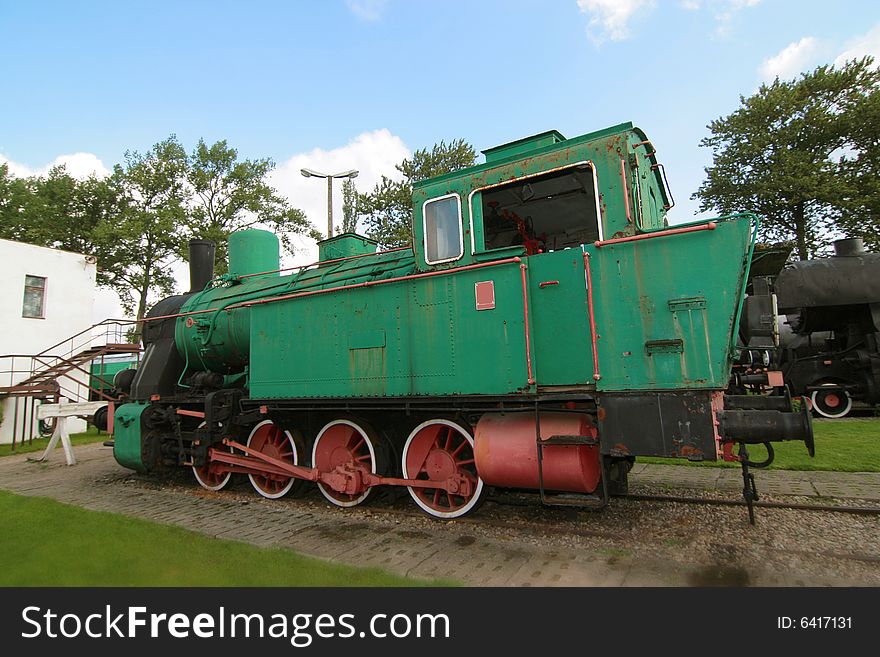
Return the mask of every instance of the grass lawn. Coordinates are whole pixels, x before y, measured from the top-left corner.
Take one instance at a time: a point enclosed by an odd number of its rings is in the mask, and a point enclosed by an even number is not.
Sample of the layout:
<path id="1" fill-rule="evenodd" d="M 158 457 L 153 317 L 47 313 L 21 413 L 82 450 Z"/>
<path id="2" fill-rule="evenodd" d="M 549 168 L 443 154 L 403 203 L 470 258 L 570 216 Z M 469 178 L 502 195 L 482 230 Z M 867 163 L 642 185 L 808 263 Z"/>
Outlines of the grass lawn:
<path id="1" fill-rule="evenodd" d="M 31 444 L 25 442 L 24 444 L 16 443 L 16 449 L 12 452 L 12 444 L 7 444 L 0 445 L 0 457 L 16 454 L 21 454 L 45 450 L 49 442 L 49 438 L 34 438 Z M 73 446 L 84 444 L 100 442 L 110 439 L 110 436 L 105 432 L 100 432 L 94 427 L 90 426 L 85 433 L 71 434 L 71 441 Z M 57 448 L 60 452 L 61 448 L 60 440 Z"/>
<path id="2" fill-rule="evenodd" d="M 880 472 L 880 418 L 863 419 L 855 418 L 843 420 L 813 420 L 816 451 L 815 458 L 810 459 L 802 442 L 774 443 L 775 459 L 769 469 L 802 470 L 820 470 L 846 472 Z M 705 467 L 740 467 L 739 464 L 719 461 L 691 462 L 686 460 L 639 457 L 636 462 L 687 465 Z M 766 449 L 759 444 L 749 448 L 750 460 L 757 462 L 766 459 Z"/>
<path id="3" fill-rule="evenodd" d="M 265 549 L 238 542 L 216 539 L 183 529 L 109 513 L 90 511 L 45 498 L 26 497 L 0 491 L 0 517 L 4 518 L 0 538 L 0 552 L 11 559 L 0 572 L 0 586 L 412 586 L 443 585 L 443 582 L 424 582 L 396 576 L 374 568 L 364 569 L 324 562 L 281 549 Z"/>

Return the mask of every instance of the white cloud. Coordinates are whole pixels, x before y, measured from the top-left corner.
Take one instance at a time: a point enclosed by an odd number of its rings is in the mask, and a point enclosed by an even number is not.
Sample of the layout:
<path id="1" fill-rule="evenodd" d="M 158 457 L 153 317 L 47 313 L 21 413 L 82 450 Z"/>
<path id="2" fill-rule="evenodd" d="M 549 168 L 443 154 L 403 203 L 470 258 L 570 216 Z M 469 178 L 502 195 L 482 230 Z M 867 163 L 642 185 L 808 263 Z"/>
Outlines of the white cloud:
<path id="1" fill-rule="evenodd" d="M 0 154 L 0 162 L 8 165 L 10 173 L 17 177 L 27 177 L 35 175 L 45 176 L 51 168 L 60 165 L 64 165 L 71 176 L 78 179 L 85 179 L 94 174 L 99 177 L 105 177 L 111 172 L 95 154 L 83 152 L 60 155 L 47 165 L 35 169 L 8 159 Z"/>
<path id="2" fill-rule="evenodd" d="M 357 189 L 362 192 L 370 191 L 380 180 L 383 174 L 395 178 L 400 178 L 394 166 L 411 154 L 405 143 L 386 128 L 360 134 L 343 146 L 328 150 L 316 148 L 308 152 L 294 155 L 277 166 L 270 176 L 270 182 L 298 208 L 304 211 L 309 220 L 322 232 L 326 233 L 327 221 L 327 188 L 325 179 L 305 178 L 300 173 L 301 168 L 309 168 L 324 173 L 334 174 L 352 169 L 360 171 L 358 177 L 354 179 Z M 317 250 L 314 240 L 303 237 L 296 239 L 302 253 L 285 265 L 306 263 L 316 260 Z M 333 180 L 334 200 L 333 207 L 334 224 L 337 231 L 342 219 L 342 180 Z"/>
<path id="3" fill-rule="evenodd" d="M 680 0 L 679 5 L 683 10 L 696 11 L 704 9 L 711 12 L 716 22 L 715 35 L 722 38 L 728 36 L 733 18 L 743 9 L 753 7 L 759 4 L 763 0 Z"/>
<path id="4" fill-rule="evenodd" d="M 588 34 L 593 42 L 598 45 L 607 40 L 617 41 L 625 39 L 630 35 L 629 23 L 640 12 L 653 9 L 655 0 L 577 0 L 577 5 L 581 12 L 589 14 Z"/>
<path id="5" fill-rule="evenodd" d="M 382 16 L 387 5 L 387 0 L 347 0 L 347 4 L 350 10 L 359 18 L 365 21 L 372 22 L 378 21 Z"/>
<path id="6" fill-rule="evenodd" d="M 824 49 L 821 42 L 814 37 L 808 36 L 790 44 L 778 53 L 764 60 L 759 69 L 760 76 L 764 80 L 769 82 L 778 77 L 783 80 L 794 78 L 802 71 L 819 60 Z"/>
<path id="7" fill-rule="evenodd" d="M 875 64 L 880 64 L 880 22 L 865 34 L 850 40 L 844 46 L 844 51 L 839 54 L 833 62 L 835 66 L 842 66 L 847 60 L 858 59 L 866 55 L 872 55 L 875 59 Z"/>

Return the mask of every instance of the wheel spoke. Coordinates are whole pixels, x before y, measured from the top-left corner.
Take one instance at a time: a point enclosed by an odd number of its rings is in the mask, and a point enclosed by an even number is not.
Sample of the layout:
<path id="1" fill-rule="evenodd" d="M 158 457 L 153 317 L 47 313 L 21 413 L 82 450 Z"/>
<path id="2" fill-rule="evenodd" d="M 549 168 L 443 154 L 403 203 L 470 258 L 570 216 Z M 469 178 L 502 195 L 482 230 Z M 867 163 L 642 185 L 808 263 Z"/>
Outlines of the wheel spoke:
<path id="1" fill-rule="evenodd" d="M 448 452 L 451 446 L 453 438 L 453 433 L 451 427 L 446 427 L 446 440 L 443 449 Z"/>

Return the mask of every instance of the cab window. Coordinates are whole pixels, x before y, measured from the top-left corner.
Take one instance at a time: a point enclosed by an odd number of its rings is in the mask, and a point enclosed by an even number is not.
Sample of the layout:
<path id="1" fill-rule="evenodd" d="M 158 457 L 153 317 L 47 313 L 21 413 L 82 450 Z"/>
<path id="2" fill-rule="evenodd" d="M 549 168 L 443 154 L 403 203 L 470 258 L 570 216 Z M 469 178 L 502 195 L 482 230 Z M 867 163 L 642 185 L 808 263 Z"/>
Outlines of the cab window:
<path id="1" fill-rule="evenodd" d="M 463 248 L 460 199 L 457 195 L 453 194 L 424 202 L 423 211 L 423 220 L 425 248 L 425 259 L 428 264 L 435 264 L 457 259 L 462 256 Z"/>
<path id="2" fill-rule="evenodd" d="M 587 163 L 564 170 L 524 179 L 483 191 L 481 196 L 484 248 L 489 250 L 515 246 L 524 246 L 529 254 L 559 250 L 584 244 L 600 239 L 599 220 L 593 168 Z"/>

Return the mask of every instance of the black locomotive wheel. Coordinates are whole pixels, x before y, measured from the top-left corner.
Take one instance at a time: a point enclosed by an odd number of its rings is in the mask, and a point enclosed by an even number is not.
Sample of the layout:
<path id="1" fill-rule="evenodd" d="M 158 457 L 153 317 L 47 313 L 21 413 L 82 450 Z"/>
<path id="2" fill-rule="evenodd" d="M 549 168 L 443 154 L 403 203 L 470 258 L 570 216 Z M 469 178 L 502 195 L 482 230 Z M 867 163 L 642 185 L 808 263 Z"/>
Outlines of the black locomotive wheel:
<path id="1" fill-rule="evenodd" d="M 846 390 L 834 384 L 824 384 L 822 389 L 814 391 L 810 398 L 813 410 L 820 416 L 831 419 L 838 419 L 844 417 L 851 411 L 853 402 L 851 397 Z"/>

